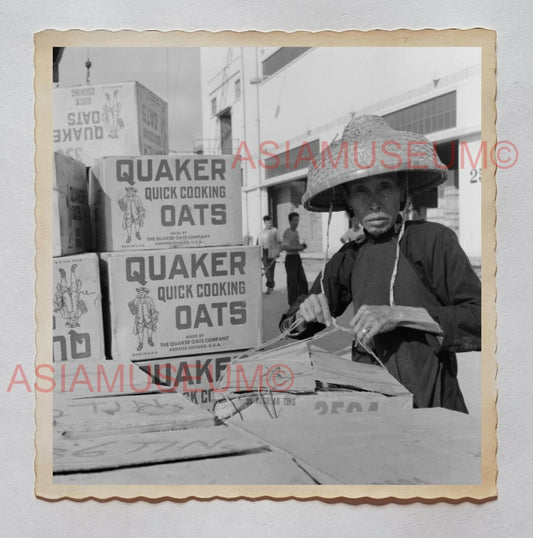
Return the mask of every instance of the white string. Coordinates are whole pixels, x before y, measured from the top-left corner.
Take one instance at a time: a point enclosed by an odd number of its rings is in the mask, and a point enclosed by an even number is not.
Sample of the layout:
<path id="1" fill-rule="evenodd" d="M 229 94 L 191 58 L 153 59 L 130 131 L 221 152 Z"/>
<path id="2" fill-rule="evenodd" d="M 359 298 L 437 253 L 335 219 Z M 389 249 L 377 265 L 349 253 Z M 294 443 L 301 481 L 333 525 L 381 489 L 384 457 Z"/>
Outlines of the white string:
<path id="1" fill-rule="evenodd" d="M 396 250 L 395 261 L 390 283 L 389 294 L 389 302 L 391 307 L 395 307 L 394 292 L 394 287 L 397 275 L 400 253 L 400 243 L 403 237 L 405 229 L 405 225 L 407 214 L 408 209 L 410 202 L 408 185 L 408 181 L 404 181 L 405 197 L 405 203 L 404 207 L 402 211 L 402 223 L 398 237 L 396 245 Z"/>
<path id="2" fill-rule="evenodd" d="M 333 200 L 330 204 L 327 224 L 326 235 L 326 249 L 323 260 L 321 275 L 320 283 L 321 289 L 321 293 L 325 295 L 324 286 L 324 279 L 325 269 L 328 259 L 329 252 L 330 230 L 330 225 L 332 217 L 332 213 L 334 202 Z"/>
<path id="3" fill-rule="evenodd" d="M 241 354 L 231 358 L 228 367 L 231 367 L 235 363 L 244 358 L 248 355 L 252 354 L 256 351 L 269 346 L 283 339 L 287 336 L 299 325 L 303 322 L 302 318 L 296 320 L 286 329 L 277 336 L 264 343 L 260 344 L 249 350 L 247 350 Z M 222 375 L 217 381 L 215 387 L 216 392 L 220 392 L 219 389 L 224 376 Z M 295 344 L 289 344 L 289 346 L 283 346 L 283 348 L 288 347 Z M 225 398 L 225 390 L 223 391 L 224 396 Z"/>
<path id="4" fill-rule="evenodd" d="M 337 331 L 341 331 L 349 333 L 354 339 L 359 344 L 376 360 L 378 364 L 386 370 L 386 368 L 382 362 L 373 351 L 362 342 L 354 337 L 352 330 L 338 324 L 334 318 L 332 318 L 332 326 L 328 330 L 324 330 L 308 338 L 284 346 L 280 346 L 277 350 L 286 350 L 289 348 L 326 337 Z M 242 358 L 247 354 L 266 346 L 273 342 L 285 337 L 301 323 L 303 322 L 303 318 L 300 318 L 292 323 L 290 327 L 281 333 L 281 335 L 262 345 L 239 356 L 232 358 L 226 369 L 231 368 L 233 364 Z M 267 384 L 269 394 L 271 401 L 273 417 L 263 396 L 263 392 L 261 389 L 253 391 L 258 393 L 261 399 L 262 404 L 266 409 L 271 418 L 279 418 L 275 408 L 275 403 L 271 389 Z M 235 410 L 235 414 L 239 414 L 241 420 L 244 421 L 244 418 L 240 410 L 236 405 L 232 398 L 228 398 L 224 389 L 223 392 L 223 397 Z M 219 387 L 223 377 L 223 376 L 217 381 L 216 386 L 217 391 L 220 392 Z M 218 400 L 213 402 L 213 409 L 218 402 Z"/>
<path id="5" fill-rule="evenodd" d="M 339 330 L 349 333 L 352 335 L 356 345 L 360 345 L 378 364 L 386 370 L 386 367 L 376 354 L 374 353 L 372 349 L 362 342 L 358 337 L 356 338 L 352 330 L 344 327 L 340 326 L 334 318 L 332 318 L 332 326 Z"/>
<path id="6" fill-rule="evenodd" d="M 233 357 L 226 369 L 231 368 L 233 364 L 247 355 L 267 346 L 289 335 L 289 333 L 304 321 L 302 317 L 295 321 L 285 330 L 279 336 L 274 338 L 269 341 L 262 344 L 253 349 L 247 351 L 239 356 Z M 337 326 L 328 331 L 324 331 L 306 339 L 277 348 L 279 350 L 285 350 L 305 342 L 309 342 L 316 339 L 322 338 L 338 330 L 350 331 L 342 326 Z M 242 421 L 245 420 L 240 410 L 236 405 L 232 398 L 228 398 L 225 389 L 220 391 L 219 387 L 224 376 L 222 375 L 216 383 L 216 392 L 222 392 L 223 396 L 227 403 L 231 405 L 234 409 L 236 414 L 238 413 Z M 272 418 L 279 418 L 275 408 L 275 404 L 271 390 L 269 385 L 267 384 L 272 406 L 274 417 L 272 417 L 264 398 L 261 390 L 256 390 L 260 397 L 264 407 Z M 219 401 L 215 400 L 213 403 L 213 409 Z"/>
<path id="7" fill-rule="evenodd" d="M 283 339 L 287 336 L 299 325 L 304 321 L 301 318 L 294 321 L 288 328 L 283 331 L 277 336 L 269 340 L 250 349 L 245 351 L 240 355 L 236 356 L 232 358 L 232 362 L 236 362 L 240 360 L 250 354 L 254 353 L 254 352 L 267 347 Z"/>
<path id="8" fill-rule="evenodd" d="M 398 268 L 400 253 L 400 242 L 403 237 L 405 228 L 405 219 L 402 219 L 402 223 L 399 235 L 397 240 L 396 247 L 396 252 L 394 265 L 392 274 L 390 282 L 389 297 L 390 306 L 393 307 L 395 306 L 394 293 L 394 285 L 396 280 Z"/>

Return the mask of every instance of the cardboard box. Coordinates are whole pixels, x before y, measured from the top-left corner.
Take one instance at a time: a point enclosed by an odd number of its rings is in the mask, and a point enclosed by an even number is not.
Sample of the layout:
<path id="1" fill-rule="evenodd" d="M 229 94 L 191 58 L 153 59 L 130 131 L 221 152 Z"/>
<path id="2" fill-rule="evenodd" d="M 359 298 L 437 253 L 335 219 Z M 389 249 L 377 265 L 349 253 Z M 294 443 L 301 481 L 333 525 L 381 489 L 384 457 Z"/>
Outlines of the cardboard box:
<path id="1" fill-rule="evenodd" d="M 232 167 L 233 157 L 224 155 L 216 156 L 181 155 L 164 157 L 154 156 L 138 158 L 126 157 L 115 157 L 103 159 L 90 169 L 90 200 L 97 251 L 119 251 L 187 247 L 231 245 L 242 244 L 241 194 L 239 169 Z"/>
<path id="2" fill-rule="evenodd" d="M 60 399 L 84 399 L 92 397 L 104 398 L 112 396 L 140 395 L 153 395 L 163 392 L 155 383 L 151 376 L 130 361 L 103 360 L 90 362 L 78 361 L 65 361 L 52 365 L 54 402 Z M 48 368 L 44 368 L 38 385 L 45 391 L 50 388 L 50 380 L 43 377 L 49 375 Z"/>
<path id="3" fill-rule="evenodd" d="M 384 368 L 376 365 L 353 362 L 348 358 L 337 356 L 306 341 L 302 341 L 268 351 L 254 353 L 242 358 L 225 368 L 217 388 L 226 390 L 217 392 L 215 412 L 220 419 L 256 420 L 321 416 L 327 417 L 345 414 L 353 414 L 398 409 L 411 409 L 413 405 L 413 395 Z"/>
<path id="4" fill-rule="evenodd" d="M 123 155 L 164 154 L 168 153 L 168 116 L 167 103 L 136 81 L 122 83 L 55 88 L 53 92 L 53 141 L 54 149 L 83 162 L 89 167 L 98 159 L 110 155 Z"/>
<path id="5" fill-rule="evenodd" d="M 302 417 L 328 417 L 342 415 L 348 415 L 355 416 L 360 413 L 412 409 L 413 407 L 412 395 L 406 391 L 404 394 L 389 396 L 377 393 L 360 391 L 342 391 L 320 391 L 314 394 L 271 393 L 251 394 L 233 400 L 233 404 L 225 401 L 218 401 L 215 409 L 217 416 L 223 419 L 227 419 L 228 411 L 231 415 L 231 421 L 277 419 L 288 419 Z M 239 409 L 238 414 L 234 409 Z"/>
<path id="6" fill-rule="evenodd" d="M 466 414 L 441 408 L 430 408 L 371 413 L 339 414 L 323 419 L 315 417 L 296 417 L 291 420 L 245 420 L 239 422 L 239 428 L 263 440 L 289 454 L 304 468 L 322 484 L 375 485 L 388 484 L 424 486 L 448 484 L 452 485 L 481 484 L 481 459 L 480 424 L 478 420 Z M 318 470 L 326 480 L 320 480 Z"/>
<path id="7" fill-rule="evenodd" d="M 91 231 L 88 200 L 88 185 L 86 167 L 82 162 L 74 160 L 59 153 L 54 153 L 53 199 L 53 256 L 61 256 L 79 253 L 88 250 L 91 244 Z"/>
<path id="8" fill-rule="evenodd" d="M 149 359 L 135 360 L 134 364 L 153 378 L 155 384 L 163 391 L 170 390 L 184 394 L 193 403 L 208 409 L 212 409 L 215 398 L 214 391 L 223 389 L 217 383 L 223 372 L 230 363 L 233 357 L 241 354 L 242 350 L 223 353 L 214 353 L 191 356 L 174 357 L 158 359 Z"/>
<path id="9" fill-rule="evenodd" d="M 72 360 L 104 360 L 105 356 L 98 255 L 91 253 L 53 259 L 53 280 L 54 286 L 53 309 L 53 362 Z"/>
<path id="10" fill-rule="evenodd" d="M 225 465 L 226 456 L 252 453 L 266 450 L 268 444 L 263 441 L 245 434 L 240 434 L 225 427 L 224 426 L 189 429 L 178 431 L 147 431 L 80 438 L 72 438 L 54 432 L 54 461 L 53 469 L 54 475 L 61 473 L 113 471 L 122 468 L 128 468 L 130 480 L 125 483 L 135 481 L 134 468 L 152 466 L 159 463 L 175 463 L 202 459 L 218 459 L 221 466 Z M 173 477 L 173 483 L 179 483 L 179 478 Z M 176 424 L 176 418 L 169 419 Z"/>
<path id="11" fill-rule="evenodd" d="M 141 251 L 126 253 L 105 253 L 101 254 L 103 287 L 106 293 L 105 301 L 106 323 L 111 356 L 115 359 L 130 359 L 182 356 L 254 347 L 261 342 L 261 282 L 259 247 L 218 247 L 214 248 Z"/>
<path id="12" fill-rule="evenodd" d="M 114 435 L 163 431 L 194 429 L 214 426 L 215 419 L 211 413 L 193 404 L 180 394 L 161 393 L 149 395 L 143 394 L 74 398 L 54 397 L 54 435 L 60 439 L 108 438 Z"/>

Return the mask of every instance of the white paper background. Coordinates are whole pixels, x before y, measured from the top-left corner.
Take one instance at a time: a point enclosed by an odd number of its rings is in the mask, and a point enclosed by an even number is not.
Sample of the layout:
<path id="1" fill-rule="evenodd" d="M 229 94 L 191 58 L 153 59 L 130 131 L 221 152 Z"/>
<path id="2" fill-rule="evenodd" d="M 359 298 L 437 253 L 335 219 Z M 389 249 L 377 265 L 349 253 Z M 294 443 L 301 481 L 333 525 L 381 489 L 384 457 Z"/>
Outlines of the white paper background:
<path id="1" fill-rule="evenodd" d="M 449 0 L 445 2 L 412 1 L 406 2 L 336 0 L 323 2 L 307 0 L 253 2 L 156 0 L 148 3 L 131 0 L 68 2 L 55 0 L 27 3 L 4 0 L 1 10 L 2 40 L 0 120 L 2 139 L 0 174 L 2 273 L 1 285 L 2 315 L 0 386 L 4 432 L 1 442 L 2 470 L 0 529 L 4 535 L 28 533 L 43 536 L 117 536 L 126 526 L 133 535 L 207 535 L 211 534 L 292 536 L 296 535 L 437 536 L 514 536 L 530 534 L 532 479 L 532 385 L 531 264 L 533 260 L 531 229 L 531 171 L 526 168 L 532 134 L 532 104 L 533 70 L 531 66 L 533 4 L 525 0 L 515 1 Z M 317 502 L 227 502 L 173 504 L 71 502 L 49 503 L 37 500 L 33 496 L 33 396 L 18 386 L 10 394 L 5 393 L 16 364 L 21 362 L 29 372 L 34 357 L 33 178 L 33 33 L 45 29 L 202 29 L 315 30 L 326 29 L 489 27 L 498 30 L 498 138 L 514 141 L 522 155 L 516 167 L 498 174 L 498 260 L 499 464 L 499 500 L 479 506 L 470 504 L 454 505 L 367 506 L 327 505 Z"/>

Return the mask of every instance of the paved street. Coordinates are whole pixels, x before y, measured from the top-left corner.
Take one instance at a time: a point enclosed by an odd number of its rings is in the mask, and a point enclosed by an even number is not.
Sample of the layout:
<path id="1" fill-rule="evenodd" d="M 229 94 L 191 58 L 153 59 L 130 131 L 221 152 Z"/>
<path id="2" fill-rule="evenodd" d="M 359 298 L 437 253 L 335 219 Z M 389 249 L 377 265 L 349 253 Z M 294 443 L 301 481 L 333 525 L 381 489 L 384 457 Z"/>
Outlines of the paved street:
<path id="1" fill-rule="evenodd" d="M 481 352 L 470 352 L 458 354 L 459 372 L 459 382 L 470 414 L 479 418 L 481 414 Z M 273 293 L 269 295 L 263 294 L 263 340 L 266 341 L 279 335 L 278 324 L 282 313 L 288 309 L 286 283 L 286 275 L 283 262 L 277 261 L 275 272 L 276 287 Z M 351 339 L 349 335 L 343 332 L 337 331 L 332 334 L 320 339 L 317 343 L 320 347 L 335 352 L 351 346 Z M 317 259 L 304 259 L 303 264 L 310 286 L 322 268 L 322 261 Z M 340 325 L 347 326 L 349 320 L 353 315 L 351 306 L 338 320 Z M 275 344 L 279 347 L 292 340 L 288 339 Z M 263 277 L 263 290 L 265 290 L 265 281 Z"/>

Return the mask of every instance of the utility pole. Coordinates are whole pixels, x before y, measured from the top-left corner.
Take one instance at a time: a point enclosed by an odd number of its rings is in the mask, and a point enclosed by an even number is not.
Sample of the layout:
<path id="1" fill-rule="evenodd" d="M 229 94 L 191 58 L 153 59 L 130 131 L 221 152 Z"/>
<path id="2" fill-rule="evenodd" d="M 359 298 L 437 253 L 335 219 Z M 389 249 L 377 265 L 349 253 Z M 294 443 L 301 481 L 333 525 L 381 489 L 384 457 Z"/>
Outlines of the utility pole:
<path id="1" fill-rule="evenodd" d="M 63 55 L 64 47 L 53 47 L 53 83 L 58 85 L 59 81 L 59 64 Z"/>

